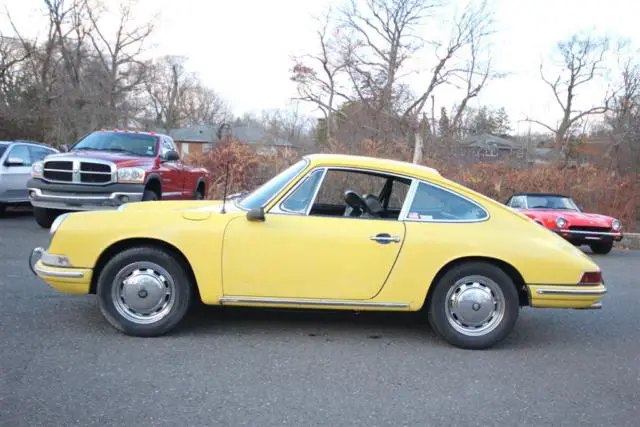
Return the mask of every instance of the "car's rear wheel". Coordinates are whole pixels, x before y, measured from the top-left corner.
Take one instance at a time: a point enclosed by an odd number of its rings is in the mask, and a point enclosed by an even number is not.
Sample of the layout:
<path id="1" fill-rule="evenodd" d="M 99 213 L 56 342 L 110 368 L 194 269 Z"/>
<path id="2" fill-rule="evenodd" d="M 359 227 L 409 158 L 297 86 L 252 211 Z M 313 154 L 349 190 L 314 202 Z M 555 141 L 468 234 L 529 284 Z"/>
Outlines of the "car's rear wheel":
<path id="1" fill-rule="evenodd" d="M 187 274 L 183 265 L 169 252 L 153 246 L 142 246 L 128 249 L 114 256 L 105 266 L 98 279 L 97 288 L 98 305 L 102 313 L 112 326 L 128 335 L 149 337 L 162 335 L 170 331 L 180 322 L 187 312 L 194 298 L 194 285 Z"/>
<path id="2" fill-rule="evenodd" d="M 468 349 L 484 349 L 492 347 L 504 339 L 512 331 L 519 314 L 519 297 L 513 281 L 503 270 L 491 264 L 479 262 L 470 262 L 456 266 L 444 274 L 437 282 L 428 302 L 428 317 L 433 329 L 449 343 L 457 347 Z"/>
<path id="3" fill-rule="evenodd" d="M 33 209 L 34 216 L 36 221 L 39 226 L 46 229 L 50 228 L 52 224 L 58 216 L 64 212 L 59 210 L 35 207 Z"/>
<path id="4" fill-rule="evenodd" d="M 602 255 L 607 254 L 611 251 L 613 247 L 613 243 L 612 242 L 610 243 L 595 243 L 590 245 L 591 250 L 596 254 L 600 254 Z"/>

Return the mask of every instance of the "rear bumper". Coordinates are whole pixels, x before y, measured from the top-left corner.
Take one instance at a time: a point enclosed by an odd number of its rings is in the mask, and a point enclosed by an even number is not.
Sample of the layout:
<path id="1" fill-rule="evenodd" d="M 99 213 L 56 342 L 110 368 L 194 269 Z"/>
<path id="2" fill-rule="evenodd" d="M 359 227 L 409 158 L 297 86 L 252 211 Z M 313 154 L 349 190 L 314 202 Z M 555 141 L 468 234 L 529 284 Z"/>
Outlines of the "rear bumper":
<path id="1" fill-rule="evenodd" d="M 144 193 L 144 184 L 110 184 L 102 186 L 75 184 L 51 184 L 39 179 L 30 179 L 27 184 L 30 204 L 35 207 L 76 211 L 114 209 L 125 203 L 141 201 Z"/>
<path id="2" fill-rule="evenodd" d="M 601 301 L 607 292 L 607 288 L 602 284 L 591 286 L 582 285 L 578 286 L 564 285 L 557 285 L 531 284 L 527 285 L 529 297 L 529 302 L 531 307 L 542 308 L 565 308 L 590 309 L 601 308 Z"/>
<path id="3" fill-rule="evenodd" d="M 623 232 L 600 232 L 592 231 L 570 230 L 563 230 L 553 229 L 553 231 L 572 243 L 577 244 L 609 243 L 616 241 L 620 242 L 623 238 Z"/>

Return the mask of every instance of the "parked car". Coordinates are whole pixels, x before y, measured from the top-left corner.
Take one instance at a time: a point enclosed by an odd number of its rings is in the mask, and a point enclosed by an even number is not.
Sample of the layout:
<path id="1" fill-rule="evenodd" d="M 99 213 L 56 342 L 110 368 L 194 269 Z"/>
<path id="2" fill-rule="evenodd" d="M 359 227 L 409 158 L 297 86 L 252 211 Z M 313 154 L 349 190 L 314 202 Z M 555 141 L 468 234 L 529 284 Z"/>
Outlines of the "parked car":
<path id="1" fill-rule="evenodd" d="M 58 291 L 76 294 L 95 294 L 102 314 L 117 329 L 133 336 L 159 336 L 177 327 L 194 299 L 212 305 L 340 309 L 351 310 L 425 311 L 434 330 L 455 346 L 478 349 L 490 347 L 505 338 L 515 325 L 521 306 L 596 309 L 606 292 L 600 268 L 585 253 L 502 204 L 447 179 L 433 169 L 409 163 L 366 157 L 316 154 L 304 157 L 257 189 L 232 200 L 210 202 L 168 201 L 126 204 L 115 210 L 60 215 L 51 228 L 49 248 L 34 248 L 29 262 L 35 274 Z"/>
<path id="2" fill-rule="evenodd" d="M 49 228 L 55 219 L 64 211 L 112 210 L 127 202 L 167 200 L 204 199 L 207 193 L 207 169 L 188 166 L 182 161 L 172 138 L 166 135 L 157 133 L 120 130 L 102 130 L 93 132 L 82 138 L 65 152 L 34 163 L 28 185 L 30 201 L 34 208 L 34 215 L 37 222 L 42 228 Z"/>
<path id="3" fill-rule="evenodd" d="M 575 246 L 588 245 L 595 254 L 606 254 L 610 252 L 615 241 L 623 240 L 622 224 L 618 219 L 605 215 L 583 212 L 571 197 L 563 194 L 541 193 L 531 192 L 527 193 L 518 193 L 511 196 L 506 203 L 510 207 L 516 209 L 543 226 L 558 234 Z"/>
<path id="4" fill-rule="evenodd" d="M 40 142 L 17 140 L 19 141 L 0 141 L 0 214 L 2 214 L 7 206 L 12 205 L 29 205 L 29 198 L 27 188 L 27 183 L 30 177 L 31 168 L 33 163 L 40 161 L 48 155 L 60 152 L 52 146 Z"/>

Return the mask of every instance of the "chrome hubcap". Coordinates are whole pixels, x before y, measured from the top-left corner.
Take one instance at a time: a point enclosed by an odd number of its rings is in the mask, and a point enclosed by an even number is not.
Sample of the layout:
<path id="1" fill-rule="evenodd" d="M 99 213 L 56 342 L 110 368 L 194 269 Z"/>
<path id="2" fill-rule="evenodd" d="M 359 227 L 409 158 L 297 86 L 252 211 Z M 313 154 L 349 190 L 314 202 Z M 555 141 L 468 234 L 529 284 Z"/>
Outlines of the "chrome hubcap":
<path id="1" fill-rule="evenodd" d="M 499 324 L 505 315 L 505 307 L 504 296 L 499 286 L 492 280 L 483 276 L 467 276 L 457 281 L 449 290 L 446 297 L 446 305 L 445 312 L 450 325 L 457 331 L 467 336 L 481 336 L 493 331 Z"/>
<path id="2" fill-rule="evenodd" d="M 147 324 L 156 322 L 166 316 L 173 306 L 175 299 L 175 285 L 169 273 L 159 265 L 149 262 L 136 262 L 125 267 L 115 277 L 112 289 L 112 300 L 117 311 L 128 320 L 140 324 Z"/>

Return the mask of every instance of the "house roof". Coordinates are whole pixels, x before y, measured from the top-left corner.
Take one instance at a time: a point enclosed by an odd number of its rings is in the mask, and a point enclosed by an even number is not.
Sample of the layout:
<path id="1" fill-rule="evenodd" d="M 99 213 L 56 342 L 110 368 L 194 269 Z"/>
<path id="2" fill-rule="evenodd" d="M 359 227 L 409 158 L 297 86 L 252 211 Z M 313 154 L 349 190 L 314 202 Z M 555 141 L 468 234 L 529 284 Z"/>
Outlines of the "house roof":
<path id="1" fill-rule="evenodd" d="M 217 141 L 217 129 L 213 127 L 201 125 L 203 126 L 194 126 L 182 128 L 175 128 L 170 130 L 169 134 L 175 141 L 186 142 L 192 141 L 193 142 L 198 142 L 213 143 Z"/>
<path id="2" fill-rule="evenodd" d="M 509 139 L 486 133 L 482 134 L 476 135 L 470 135 L 465 138 L 460 144 L 470 147 L 475 147 L 480 148 L 495 145 L 499 148 L 507 149 L 520 148 L 520 144 L 513 140 Z"/>

